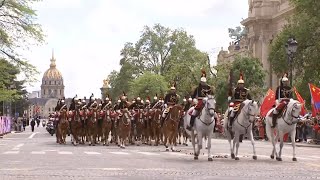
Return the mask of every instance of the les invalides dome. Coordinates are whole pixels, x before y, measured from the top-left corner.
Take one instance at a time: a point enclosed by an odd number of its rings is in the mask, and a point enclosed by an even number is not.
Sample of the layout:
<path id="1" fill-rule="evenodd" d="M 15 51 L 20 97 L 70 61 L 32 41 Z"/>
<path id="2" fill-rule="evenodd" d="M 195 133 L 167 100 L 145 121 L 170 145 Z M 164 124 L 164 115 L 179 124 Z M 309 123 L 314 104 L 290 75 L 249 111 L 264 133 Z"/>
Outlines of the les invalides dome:
<path id="1" fill-rule="evenodd" d="M 61 73 L 56 67 L 56 60 L 54 57 L 54 53 L 52 53 L 51 63 L 50 64 L 50 68 L 47 70 L 45 72 L 42 79 L 41 92 L 41 97 L 44 98 L 57 98 L 57 99 L 65 97 L 64 96 L 64 90 L 63 77 Z"/>

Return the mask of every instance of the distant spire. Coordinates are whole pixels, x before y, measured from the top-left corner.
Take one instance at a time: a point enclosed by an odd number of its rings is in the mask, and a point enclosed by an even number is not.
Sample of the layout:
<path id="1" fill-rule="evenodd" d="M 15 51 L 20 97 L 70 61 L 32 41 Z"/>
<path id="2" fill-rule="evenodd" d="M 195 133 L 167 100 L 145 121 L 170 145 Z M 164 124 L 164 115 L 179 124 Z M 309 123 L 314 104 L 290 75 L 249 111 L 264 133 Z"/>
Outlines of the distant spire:
<path id="1" fill-rule="evenodd" d="M 50 61 L 51 61 L 50 68 L 55 68 L 56 66 L 55 60 L 56 61 L 54 57 L 54 49 L 52 49 L 52 57 Z"/>

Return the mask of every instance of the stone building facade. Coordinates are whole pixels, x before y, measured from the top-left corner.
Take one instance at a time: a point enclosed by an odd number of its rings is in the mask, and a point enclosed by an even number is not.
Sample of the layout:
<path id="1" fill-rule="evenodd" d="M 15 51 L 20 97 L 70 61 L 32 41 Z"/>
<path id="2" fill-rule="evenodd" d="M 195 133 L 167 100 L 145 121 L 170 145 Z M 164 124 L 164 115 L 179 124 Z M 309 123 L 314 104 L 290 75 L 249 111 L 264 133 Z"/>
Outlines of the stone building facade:
<path id="1" fill-rule="evenodd" d="M 287 22 L 287 18 L 291 16 L 294 11 L 294 7 L 290 6 L 289 0 L 248 0 L 249 8 L 248 17 L 240 23 L 246 27 L 248 32 L 247 36 L 248 40 L 248 45 L 250 52 L 252 56 L 260 59 L 263 65 L 263 67 L 268 73 L 265 80 L 265 86 L 275 90 L 279 82 L 279 78 L 282 74 L 277 75 L 272 72 L 271 66 L 268 60 L 270 43 L 271 43 L 273 39 L 282 29 Z"/>

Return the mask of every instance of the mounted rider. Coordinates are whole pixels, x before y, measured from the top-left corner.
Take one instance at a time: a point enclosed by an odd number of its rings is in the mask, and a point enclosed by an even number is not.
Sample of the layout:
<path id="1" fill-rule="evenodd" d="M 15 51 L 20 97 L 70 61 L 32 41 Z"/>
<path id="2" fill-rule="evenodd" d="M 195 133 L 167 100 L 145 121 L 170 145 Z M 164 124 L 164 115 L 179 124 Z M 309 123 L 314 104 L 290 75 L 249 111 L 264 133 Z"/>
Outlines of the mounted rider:
<path id="1" fill-rule="evenodd" d="M 133 116 L 134 119 L 138 119 L 138 112 L 140 109 L 144 109 L 144 106 L 141 101 L 141 98 L 139 96 L 135 99 L 137 100 L 127 108 L 130 110 L 133 110 L 134 111 Z"/>
<path id="2" fill-rule="evenodd" d="M 161 127 L 163 127 L 164 122 L 167 117 L 168 114 L 171 108 L 172 107 L 178 103 L 179 97 L 176 93 L 176 83 L 174 83 L 170 89 L 170 92 L 167 94 L 166 95 L 164 101 L 164 108 L 165 108 L 162 115 L 161 122 Z"/>
<path id="3" fill-rule="evenodd" d="M 92 93 L 89 99 L 89 102 L 87 106 L 89 110 L 94 109 L 96 109 L 98 106 L 98 104 L 94 97 L 94 94 Z"/>
<path id="4" fill-rule="evenodd" d="M 150 97 L 147 97 L 145 101 L 144 109 L 151 109 L 151 106 Z"/>
<path id="5" fill-rule="evenodd" d="M 74 95 L 76 96 L 72 98 L 71 103 L 69 109 L 69 111 L 73 111 L 76 110 L 77 103 L 78 99 L 77 100 L 77 95 Z"/>
<path id="6" fill-rule="evenodd" d="M 163 106 L 164 101 L 163 98 L 164 97 L 159 97 L 159 99 L 152 107 L 152 109 L 160 109 L 161 110 Z"/>
<path id="7" fill-rule="evenodd" d="M 119 98 L 113 108 L 113 109 L 115 112 L 120 113 L 120 107 L 121 99 Z"/>
<path id="8" fill-rule="evenodd" d="M 152 109 L 158 102 L 158 99 L 157 94 L 156 94 L 153 99 L 153 102 L 151 104 Z"/>
<path id="9" fill-rule="evenodd" d="M 244 87 L 244 82 L 243 75 L 244 74 L 240 73 L 240 77 L 237 83 L 237 87 L 232 91 L 233 90 L 229 90 L 228 102 L 229 101 L 233 101 L 230 103 L 233 108 L 229 116 L 229 127 L 231 128 L 235 117 L 240 109 L 240 106 L 242 102 L 248 99 L 251 100 L 251 96 L 249 93 L 250 90 Z"/>
<path id="10" fill-rule="evenodd" d="M 276 107 L 273 111 L 272 118 L 272 128 L 276 128 L 275 127 L 277 123 L 276 121 L 277 121 L 279 115 L 287 105 L 289 102 L 293 97 L 293 91 L 289 84 L 288 74 L 286 72 L 281 79 L 280 82 L 280 86 L 277 87 L 276 91 L 276 95 L 275 99 L 276 103 Z"/>
<path id="11" fill-rule="evenodd" d="M 109 110 L 112 106 L 112 104 L 111 100 L 109 96 L 109 94 L 108 94 L 105 99 L 102 105 L 102 110 Z"/>
<path id="12" fill-rule="evenodd" d="M 124 91 L 122 97 L 121 95 L 121 100 L 119 104 L 120 111 L 121 110 L 129 109 L 128 108 L 129 106 L 128 105 L 127 96 L 125 92 Z"/>
<path id="13" fill-rule="evenodd" d="M 203 101 L 203 97 L 204 99 L 207 95 L 212 94 L 212 90 L 211 87 L 207 84 L 206 73 L 204 69 L 201 70 L 202 73 L 200 81 L 200 83 L 196 89 L 195 89 L 193 94 L 192 97 L 194 100 L 195 98 L 199 101 L 198 102 L 193 111 L 191 116 L 190 123 L 187 127 L 187 128 L 190 132 L 194 124 L 195 120 L 195 119 L 199 114 L 204 106 Z"/>
<path id="14" fill-rule="evenodd" d="M 63 111 L 61 110 L 66 110 L 67 111 L 68 110 L 67 106 L 65 102 L 65 97 L 63 97 L 60 103 L 59 112 Z"/>

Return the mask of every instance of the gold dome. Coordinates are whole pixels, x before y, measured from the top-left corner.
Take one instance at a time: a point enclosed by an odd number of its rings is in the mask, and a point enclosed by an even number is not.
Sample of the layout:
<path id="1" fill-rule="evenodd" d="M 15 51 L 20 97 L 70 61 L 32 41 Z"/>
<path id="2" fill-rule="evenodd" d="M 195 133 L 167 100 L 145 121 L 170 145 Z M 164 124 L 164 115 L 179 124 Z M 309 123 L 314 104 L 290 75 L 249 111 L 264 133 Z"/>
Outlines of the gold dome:
<path id="1" fill-rule="evenodd" d="M 52 52 L 52 57 L 50 61 L 51 61 L 50 68 L 45 72 L 43 76 L 43 80 L 62 80 L 63 78 L 61 73 L 56 67 L 55 59 L 53 54 Z"/>

